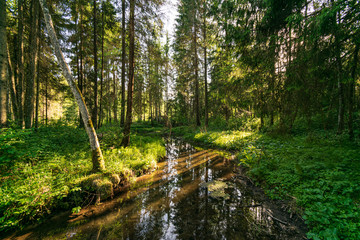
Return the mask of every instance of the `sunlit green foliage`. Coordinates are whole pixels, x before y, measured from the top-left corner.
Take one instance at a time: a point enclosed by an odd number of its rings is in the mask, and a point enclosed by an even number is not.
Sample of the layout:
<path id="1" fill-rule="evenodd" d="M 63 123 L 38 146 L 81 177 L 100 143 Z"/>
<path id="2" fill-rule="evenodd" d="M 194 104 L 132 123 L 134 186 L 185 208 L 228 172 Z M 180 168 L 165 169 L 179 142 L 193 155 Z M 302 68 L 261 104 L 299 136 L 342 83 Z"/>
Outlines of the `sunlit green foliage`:
<path id="1" fill-rule="evenodd" d="M 41 128 L 37 131 L 31 130 L 22 130 L 2 129 L 0 135 L 0 231 L 5 229 L 36 220 L 40 220 L 44 214 L 48 214 L 55 206 L 69 209 L 80 206 L 84 199 L 73 199 L 80 196 L 74 192 L 81 192 L 79 185 L 83 178 L 91 174 L 91 158 L 87 136 L 84 130 L 59 124 Z M 121 138 L 121 129 L 115 125 L 105 125 L 99 132 L 100 139 L 107 171 L 103 175 L 110 176 L 114 173 L 124 176 L 128 175 L 135 176 L 156 168 L 157 160 L 165 156 L 165 150 L 164 143 L 159 134 L 148 136 L 136 136 L 136 126 L 140 129 L 157 130 L 153 127 L 146 128 L 146 125 L 135 125 L 131 146 L 125 149 L 119 146 Z"/>
<path id="2" fill-rule="evenodd" d="M 181 127 L 173 129 L 175 134 L 180 134 L 189 140 L 198 142 L 213 147 L 217 147 L 232 150 L 237 150 L 239 163 L 249 168 L 248 174 L 264 187 L 267 195 L 273 198 L 288 199 L 297 203 L 296 211 L 302 214 L 309 228 L 308 237 L 312 239 L 360 239 L 360 233 L 360 184 L 360 159 L 358 143 L 350 142 L 345 135 L 335 136 L 333 132 L 317 131 L 307 134 L 301 134 L 294 136 L 270 136 L 266 134 L 250 132 L 228 131 L 211 131 L 203 132 L 190 127 Z"/>

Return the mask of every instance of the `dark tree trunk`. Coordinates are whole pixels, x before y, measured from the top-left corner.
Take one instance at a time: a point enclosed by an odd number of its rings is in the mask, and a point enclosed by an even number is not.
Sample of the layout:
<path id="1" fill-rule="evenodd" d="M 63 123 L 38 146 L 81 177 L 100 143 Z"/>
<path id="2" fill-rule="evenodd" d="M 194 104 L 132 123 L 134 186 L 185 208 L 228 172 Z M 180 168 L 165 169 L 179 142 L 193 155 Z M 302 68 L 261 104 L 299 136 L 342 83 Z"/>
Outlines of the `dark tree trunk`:
<path id="1" fill-rule="evenodd" d="M 208 127 L 208 92 L 207 73 L 207 54 L 206 29 L 206 1 L 204 1 L 204 16 L 203 31 L 204 37 L 203 35 L 204 41 L 204 73 L 205 91 L 205 127 Z"/>
<path id="2" fill-rule="evenodd" d="M 40 81 L 39 83 L 40 75 L 39 67 L 40 49 L 40 44 L 39 42 L 38 51 L 38 61 L 37 66 L 36 83 L 36 96 L 35 113 L 35 129 L 38 129 L 39 125 L 38 123 L 39 119 L 39 101 L 40 93 L 39 95 L 40 87 Z"/>
<path id="3" fill-rule="evenodd" d="M 94 0 L 93 5 L 94 3 L 93 9 L 93 13 L 94 17 L 93 21 L 94 27 L 93 39 L 94 43 L 94 82 L 93 90 L 94 92 L 92 117 L 92 121 L 94 125 L 94 128 L 97 129 L 98 106 L 98 86 L 97 79 L 98 75 L 97 62 L 97 16 L 96 18 L 97 12 L 97 6 L 96 0 Z"/>
<path id="4" fill-rule="evenodd" d="M 8 73 L 9 74 L 8 79 L 8 85 L 10 92 L 10 96 L 12 104 L 12 108 L 15 119 L 16 121 L 17 119 L 17 115 L 16 117 L 18 110 L 17 105 L 16 90 L 15 79 L 15 75 L 14 71 L 13 66 L 10 55 L 9 47 L 8 44 L 6 48 L 7 54 Z"/>
<path id="5" fill-rule="evenodd" d="M 150 115 L 151 123 L 153 121 L 153 117 L 152 104 L 152 96 L 150 88 L 151 89 L 150 87 L 149 90 L 149 103 Z"/>
<path id="6" fill-rule="evenodd" d="M 101 72 L 100 91 L 100 103 L 99 116 L 98 127 L 100 128 L 102 124 L 103 112 L 102 106 L 103 104 L 103 86 L 104 68 L 104 29 L 105 25 L 104 18 L 104 6 L 102 5 L 102 30 L 101 49 Z"/>
<path id="7" fill-rule="evenodd" d="M 40 75 L 40 69 L 39 65 L 40 61 L 41 40 L 40 41 L 41 28 L 41 24 L 40 19 L 41 21 L 41 14 L 39 10 L 39 15 L 38 19 L 39 23 L 38 28 L 38 34 L 39 40 L 37 48 L 37 61 L 36 68 L 37 66 L 36 73 L 36 95 L 35 114 L 35 121 L 34 119 L 35 125 L 35 129 L 37 130 L 39 126 L 38 122 L 39 120 L 39 101 L 40 93 L 39 95 L 40 87 L 40 81 L 39 83 Z"/>
<path id="8" fill-rule="evenodd" d="M 338 123 L 337 134 L 341 134 L 343 132 L 344 128 L 344 116 L 345 110 L 344 91 L 344 84 L 342 81 L 342 63 L 340 53 L 340 44 L 338 39 L 336 36 L 336 61 L 337 71 L 338 91 Z"/>
<path id="9" fill-rule="evenodd" d="M 24 115 L 23 110 L 23 95 L 24 73 L 24 54 L 23 37 L 23 33 L 24 25 L 23 27 L 24 17 L 24 2 L 23 0 L 19 0 L 18 3 L 18 26 L 17 47 L 17 54 L 16 69 L 17 67 L 16 74 L 16 87 L 17 109 L 17 122 L 18 126 L 22 128 L 23 126 Z"/>
<path id="10" fill-rule="evenodd" d="M 129 74 L 128 93 L 127 112 L 126 117 L 126 121 L 124 127 L 124 132 L 123 130 L 124 136 L 121 145 L 125 147 L 129 146 L 130 138 L 130 129 L 132 121 L 132 104 L 133 100 L 134 80 L 134 59 L 135 37 L 135 28 L 134 30 L 135 24 L 134 14 L 135 6 L 135 0 L 130 0 L 130 11 L 129 32 Z"/>
<path id="11" fill-rule="evenodd" d="M 31 19 L 30 34 L 29 36 L 30 40 L 29 44 L 30 50 L 30 59 L 28 65 L 26 84 L 25 101 L 24 107 L 25 125 L 27 129 L 32 127 L 32 121 L 34 109 L 34 84 L 36 76 L 37 60 L 38 56 L 37 55 L 38 51 L 37 50 L 39 42 L 38 30 L 39 20 L 38 14 L 39 10 L 39 4 L 38 0 L 32 0 L 31 5 Z"/>
<path id="12" fill-rule="evenodd" d="M 46 79 L 45 82 L 45 125 L 49 124 L 48 123 L 48 79 Z"/>
<path id="13" fill-rule="evenodd" d="M 126 29 L 125 22 L 125 10 L 126 12 L 125 5 L 125 0 L 122 0 L 122 44 L 122 61 L 121 80 L 121 120 L 120 122 L 121 126 L 124 126 L 125 118 L 125 64 L 126 58 L 125 60 L 126 55 L 125 53 L 126 49 L 125 44 L 125 27 Z"/>
<path id="14" fill-rule="evenodd" d="M 168 79 L 168 71 L 169 65 L 168 63 L 169 59 L 168 52 L 166 52 L 166 57 L 165 74 L 165 100 L 166 98 L 165 107 L 165 115 L 168 119 L 168 111 L 169 103 L 168 105 L 169 99 L 169 95 L 168 84 L 169 86 Z"/>
<path id="15" fill-rule="evenodd" d="M 7 124 L 7 103 L 6 105 L 7 99 L 7 52 L 6 25 L 6 1 L 4 0 L 0 0 L 0 127 L 8 125 Z"/>
<path id="16" fill-rule="evenodd" d="M 351 80 L 349 90 L 349 117 L 348 121 L 349 132 L 349 136 L 351 140 L 354 138 L 353 122 L 354 104 L 354 100 L 355 96 L 354 95 L 355 91 L 356 73 L 357 66 L 358 62 L 359 46 L 360 45 L 357 41 L 354 53 L 353 63 L 351 73 Z"/>
<path id="17" fill-rule="evenodd" d="M 109 94 L 107 106 L 108 106 L 108 111 L 109 121 L 111 124 L 112 120 L 112 115 L 111 110 L 112 112 L 112 107 L 111 107 L 112 102 L 111 97 L 112 99 L 111 88 L 111 84 L 110 73 L 110 69 L 107 73 L 107 78 L 108 82 L 107 86 L 108 94 Z"/>
<path id="18" fill-rule="evenodd" d="M 200 118 L 200 114 L 199 95 L 199 89 L 198 70 L 198 64 L 197 45 L 197 33 L 196 14 L 196 10 L 194 7 L 194 14 L 193 18 L 194 30 L 193 36 L 194 46 L 194 62 L 195 80 L 195 109 L 196 121 L 196 125 L 199 126 L 201 125 Z"/>
<path id="19" fill-rule="evenodd" d="M 275 67 L 276 59 L 276 46 L 275 35 L 274 35 L 270 37 L 270 41 L 271 57 L 271 73 L 269 86 L 270 98 L 270 103 L 268 103 L 268 108 L 270 112 L 270 123 L 271 127 L 274 123 L 275 99 L 275 87 L 276 71 Z"/>
<path id="20" fill-rule="evenodd" d="M 80 32 L 79 33 L 80 37 L 79 35 L 80 40 L 79 43 L 80 44 L 79 49 L 80 67 L 80 76 L 78 84 L 78 87 L 80 92 L 84 97 L 84 84 L 83 61 L 83 27 L 82 23 L 83 19 L 83 9 L 81 3 L 80 5 L 80 11 L 79 28 Z M 81 111 L 79 109 L 79 126 L 80 128 L 84 128 L 84 123 L 82 119 Z"/>
<path id="21" fill-rule="evenodd" d="M 117 122 L 117 96 L 116 89 L 117 91 L 116 86 L 116 72 L 114 69 L 113 76 L 113 90 L 114 98 L 113 107 L 113 111 L 114 121 Z"/>

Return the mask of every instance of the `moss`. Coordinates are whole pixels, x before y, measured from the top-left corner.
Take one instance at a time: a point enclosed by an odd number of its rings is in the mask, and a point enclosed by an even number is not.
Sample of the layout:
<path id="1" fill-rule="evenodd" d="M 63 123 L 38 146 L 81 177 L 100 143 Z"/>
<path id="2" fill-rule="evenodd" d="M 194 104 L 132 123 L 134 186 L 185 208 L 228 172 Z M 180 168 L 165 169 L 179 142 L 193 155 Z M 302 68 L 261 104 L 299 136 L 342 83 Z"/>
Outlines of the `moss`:
<path id="1" fill-rule="evenodd" d="M 92 129 L 94 129 L 93 124 L 91 119 L 89 119 L 88 122 L 88 126 Z"/>
<path id="2" fill-rule="evenodd" d="M 117 174 L 112 174 L 110 177 L 110 181 L 115 185 L 113 186 L 119 185 L 120 181 L 120 176 Z"/>
<path id="3" fill-rule="evenodd" d="M 104 171 L 105 169 L 105 165 L 103 157 L 101 151 L 100 147 L 96 148 L 97 149 L 92 150 L 92 156 L 93 170 L 94 172 L 99 171 Z"/>
<path id="4" fill-rule="evenodd" d="M 83 189 L 88 191 L 92 191 L 96 190 L 93 185 L 93 181 L 97 180 L 102 178 L 102 174 L 98 173 L 96 174 L 92 174 L 84 177 L 79 180 L 80 184 L 79 184 Z"/>
<path id="5" fill-rule="evenodd" d="M 104 200 L 108 198 L 113 196 L 113 183 L 107 178 L 101 178 L 93 180 L 92 185 L 96 190 L 97 195 L 100 197 L 100 200 Z"/>
<path id="6" fill-rule="evenodd" d="M 130 162 L 130 167 L 135 170 L 139 170 L 143 169 L 146 163 L 146 162 L 141 159 L 136 159 L 138 160 L 134 160 Z"/>

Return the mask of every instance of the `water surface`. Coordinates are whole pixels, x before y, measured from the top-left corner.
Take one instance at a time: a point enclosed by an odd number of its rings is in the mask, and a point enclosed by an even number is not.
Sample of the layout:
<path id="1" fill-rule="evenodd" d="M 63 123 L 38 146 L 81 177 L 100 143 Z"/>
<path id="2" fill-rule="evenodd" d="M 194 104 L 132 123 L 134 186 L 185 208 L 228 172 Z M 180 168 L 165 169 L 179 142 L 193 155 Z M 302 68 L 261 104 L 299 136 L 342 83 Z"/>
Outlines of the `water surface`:
<path id="1" fill-rule="evenodd" d="M 136 184 L 130 190 L 111 200 L 96 206 L 92 206 L 83 210 L 77 215 L 66 214 L 55 217 L 40 227 L 19 237 L 23 239 L 302 239 L 303 235 L 300 227 L 288 215 L 272 204 L 251 184 L 239 174 L 237 165 L 221 156 L 214 150 L 197 150 L 189 144 L 177 139 L 170 139 L 167 143 L 167 157 L 158 164 L 159 169 L 153 173 L 139 178 Z M 226 183 L 227 187 L 224 191 L 224 197 L 214 197 L 207 186 L 214 181 Z"/>

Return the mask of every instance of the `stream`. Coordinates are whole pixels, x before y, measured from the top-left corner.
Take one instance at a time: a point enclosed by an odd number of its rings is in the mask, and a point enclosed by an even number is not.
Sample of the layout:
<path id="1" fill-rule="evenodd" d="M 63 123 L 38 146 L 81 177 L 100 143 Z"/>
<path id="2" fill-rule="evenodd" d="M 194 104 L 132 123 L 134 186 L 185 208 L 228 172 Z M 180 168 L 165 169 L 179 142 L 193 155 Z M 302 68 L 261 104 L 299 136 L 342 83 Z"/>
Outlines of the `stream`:
<path id="1" fill-rule="evenodd" d="M 223 157 L 213 150 L 196 150 L 193 146 L 177 138 L 168 139 L 166 144 L 167 154 L 165 159 L 158 163 L 158 170 L 150 174 L 140 177 L 129 190 L 97 206 L 90 206 L 84 209 L 78 214 L 64 213 L 53 217 L 44 224 L 26 232 L 10 237 L 10 239 L 305 239 L 306 227 L 298 216 L 292 215 L 285 210 L 283 205 L 267 199 L 261 189 L 255 186 L 242 173 L 237 164 Z"/>

